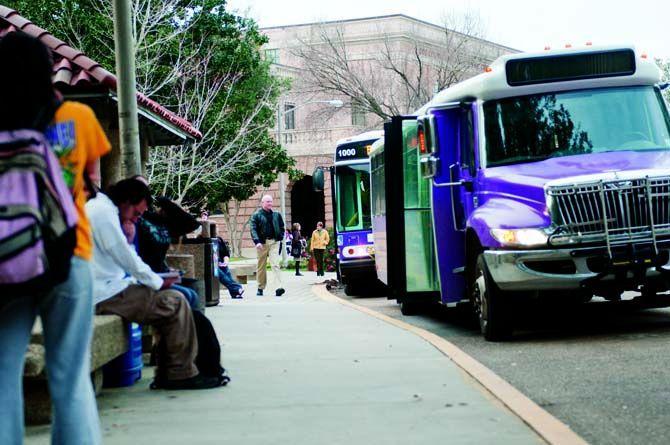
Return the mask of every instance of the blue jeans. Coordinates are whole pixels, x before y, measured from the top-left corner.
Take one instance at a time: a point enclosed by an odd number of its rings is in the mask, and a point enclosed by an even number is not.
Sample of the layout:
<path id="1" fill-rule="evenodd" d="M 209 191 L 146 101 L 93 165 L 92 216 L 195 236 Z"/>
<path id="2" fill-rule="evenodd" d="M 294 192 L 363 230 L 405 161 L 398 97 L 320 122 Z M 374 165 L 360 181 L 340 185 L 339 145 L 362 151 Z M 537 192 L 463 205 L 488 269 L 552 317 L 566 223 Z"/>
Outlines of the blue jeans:
<path id="1" fill-rule="evenodd" d="M 188 302 L 191 309 L 199 310 L 200 303 L 199 300 L 199 296 L 196 291 L 192 289 L 181 285 L 175 284 L 170 287 L 179 292 L 184 295 L 184 296 Z"/>
<path id="2" fill-rule="evenodd" d="M 217 275 L 220 282 L 223 285 L 227 288 L 231 296 L 237 296 L 240 292 L 243 287 L 238 283 L 233 278 L 228 267 L 219 267 L 218 270 Z"/>
<path id="3" fill-rule="evenodd" d="M 39 301 L 33 297 L 20 297 L 0 308 L 0 442 L 4 445 L 23 444 L 24 418 L 22 398 L 22 378 L 24 358 L 36 316 L 40 315 L 43 327 L 46 356 L 46 367 L 53 410 L 53 419 L 51 432 L 52 444 L 101 444 L 101 435 L 96 402 L 90 376 L 90 346 L 94 308 L 92 296 L 92 275 L 89 262 L 73 256 L 70 273 L 67 280 L 54 288 L 43 300 Z"/>

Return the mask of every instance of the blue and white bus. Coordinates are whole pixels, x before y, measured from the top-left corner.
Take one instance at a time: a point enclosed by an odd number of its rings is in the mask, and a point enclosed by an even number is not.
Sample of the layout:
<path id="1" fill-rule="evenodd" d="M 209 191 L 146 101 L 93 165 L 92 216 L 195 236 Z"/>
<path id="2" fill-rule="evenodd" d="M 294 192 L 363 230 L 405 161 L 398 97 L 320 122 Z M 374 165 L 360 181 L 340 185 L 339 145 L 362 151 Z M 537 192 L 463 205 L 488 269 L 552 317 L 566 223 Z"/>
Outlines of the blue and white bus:
<path id="1" fill-rule="evenodd" d="M 384 136 L 382 131 L 371 131 L 355 136 L 339 140 L 336 146 L 333 173 L 335 230 L 337 241 L 340 279 L 345 286 L 345 292 L 350 295 L 377 283 L 374 262 L 374 253 L 370 206 L 370 173 L 369 154 L 372 143 Z"/>

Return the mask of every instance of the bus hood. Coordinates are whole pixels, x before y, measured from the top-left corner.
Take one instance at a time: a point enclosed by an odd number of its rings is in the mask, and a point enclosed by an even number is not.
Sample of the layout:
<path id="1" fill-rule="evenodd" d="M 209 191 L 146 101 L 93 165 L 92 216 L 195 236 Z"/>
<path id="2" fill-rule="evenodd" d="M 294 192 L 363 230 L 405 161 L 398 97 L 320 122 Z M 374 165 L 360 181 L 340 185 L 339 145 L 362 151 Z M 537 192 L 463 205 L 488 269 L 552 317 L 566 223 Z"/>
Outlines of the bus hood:
<path id="1" fill-rule="evenodd" d="M 499 194 L 515 200 L 535 202 L 544 205 L 544 187 L 548 184 L 570 184 L 596 181 L 600 179 L 613 179 L 635 177 L 670 175 L 670 151 L 651 150 L 643 152 L 626 151 L 608 152 L 553 158 L 536 162 L 488 168 L 482 171 L 480 181 L 481 191 L 494 195 Z"/>

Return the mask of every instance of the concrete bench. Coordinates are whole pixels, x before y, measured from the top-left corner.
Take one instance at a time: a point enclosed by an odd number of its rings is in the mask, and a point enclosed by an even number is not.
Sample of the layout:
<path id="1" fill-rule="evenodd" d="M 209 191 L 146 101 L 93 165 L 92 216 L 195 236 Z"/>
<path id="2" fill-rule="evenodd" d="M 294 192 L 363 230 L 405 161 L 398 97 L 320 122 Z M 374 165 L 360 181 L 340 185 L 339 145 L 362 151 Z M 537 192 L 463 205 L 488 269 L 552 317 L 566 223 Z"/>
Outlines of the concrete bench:
<path id="1" fill-rule="evenodd" d="M 233 262 L 229 264 L 229 268 L 232 276 L 241 284 L 247 284 L 249 279 L 254 280 L 256 277 L 256 265 L 252 264 L 238 263 Z"/>
<path id="2" fill-rule="evenodd" d="M 42 327 L 39 318 L 34 327 L 24 366 L 24 379 L 25 421 L 30 425 L 50 423 L 51 418 L 51 402 L 49 396 L 45 369 L 44 342 Z M 91 367 L 94 386 L 97 396 L 102 386 L 102 366 L 124 353 L 128 350 L 128 326 L 119 316 L 113 315 L 94 316 L 93 335 L 91 345 Z"/>

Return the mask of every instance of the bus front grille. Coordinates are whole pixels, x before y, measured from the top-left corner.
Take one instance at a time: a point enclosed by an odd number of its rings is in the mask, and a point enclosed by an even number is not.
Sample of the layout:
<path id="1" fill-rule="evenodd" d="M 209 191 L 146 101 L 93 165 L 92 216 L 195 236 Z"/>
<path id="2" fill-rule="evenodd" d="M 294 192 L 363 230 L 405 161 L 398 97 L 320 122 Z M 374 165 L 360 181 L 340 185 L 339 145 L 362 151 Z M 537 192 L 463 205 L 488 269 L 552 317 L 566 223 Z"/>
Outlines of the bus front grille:
<path id="1" fill-rule="evenodd" d="M 613 245 L 637 242 L 652 242 L 655 246 L 658 236 L 670 235 L 670 177 L 663 176 L 623 180 L 602 180 L 590 183 L 552 186 L 547 187 L 548 206 L 556 229 L 550 239 L 553 244 L 562 244 L 580 242 L 606 242 L 608 249 Z"/>

